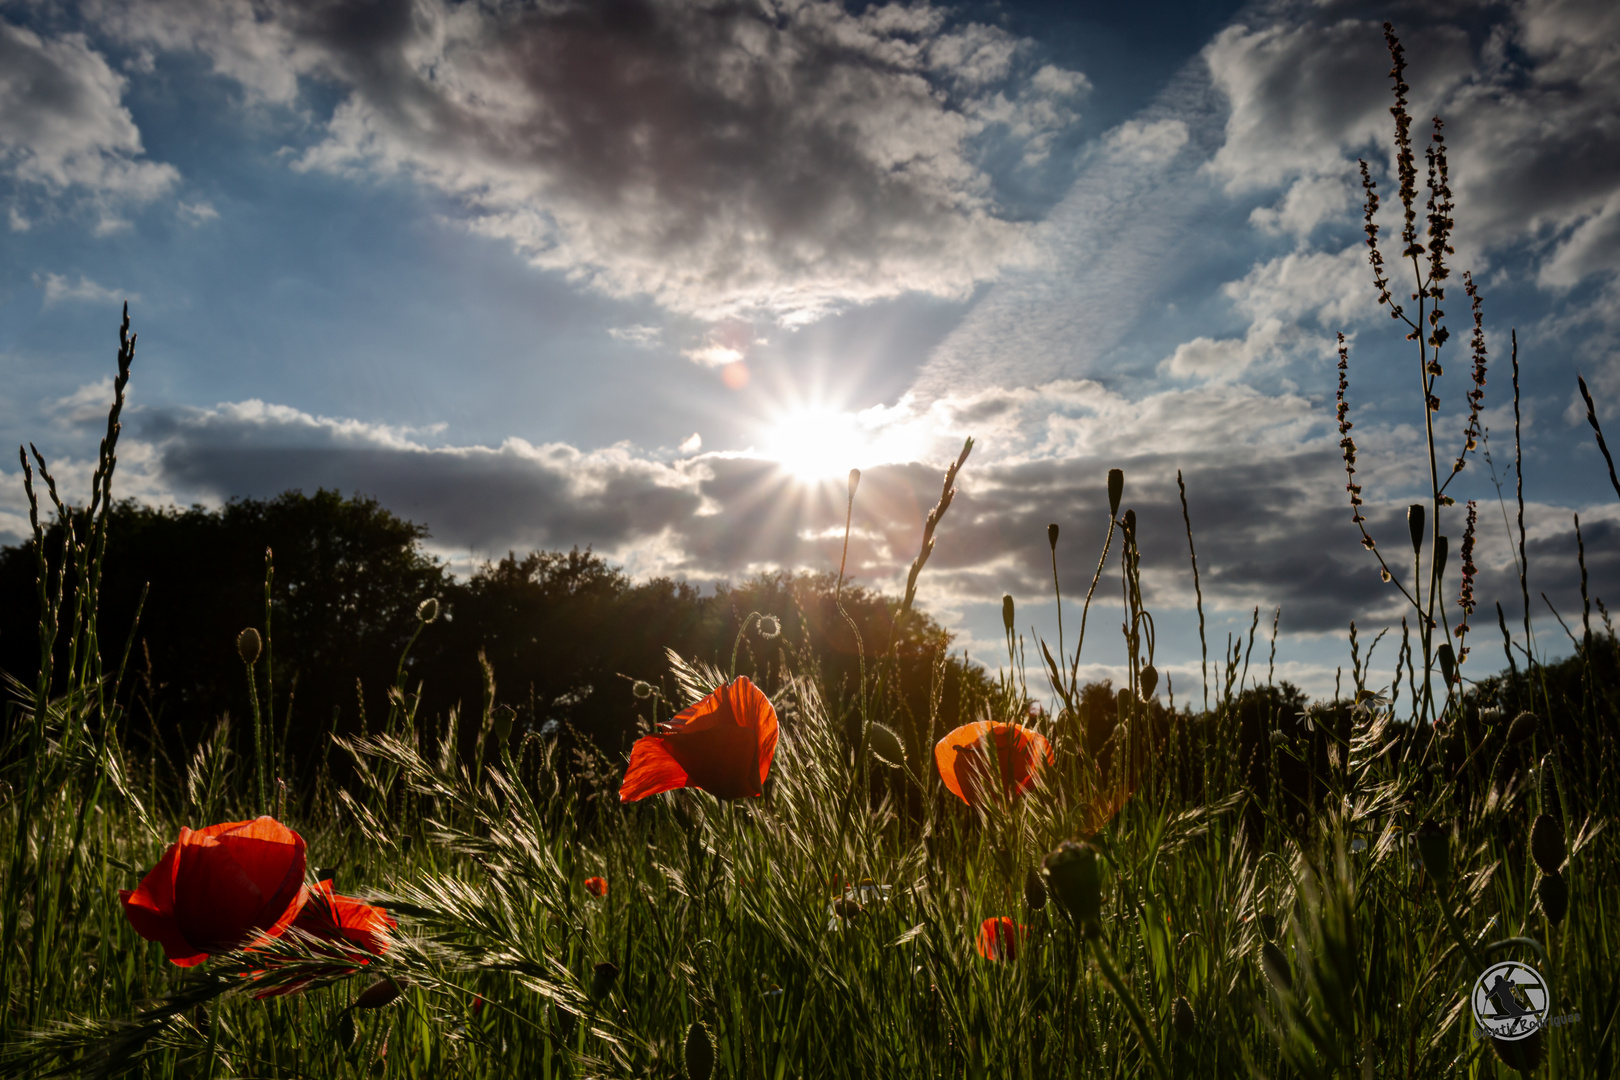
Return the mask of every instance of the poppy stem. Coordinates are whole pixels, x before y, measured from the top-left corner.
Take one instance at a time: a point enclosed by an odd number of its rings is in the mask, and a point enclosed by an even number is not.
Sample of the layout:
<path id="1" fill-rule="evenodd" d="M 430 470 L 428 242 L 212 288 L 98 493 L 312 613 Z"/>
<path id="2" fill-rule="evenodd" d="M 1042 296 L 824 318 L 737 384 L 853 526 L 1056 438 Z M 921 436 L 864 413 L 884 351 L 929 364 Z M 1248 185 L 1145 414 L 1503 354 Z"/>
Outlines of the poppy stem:
<path id="1" fill-rule="evenodd" d="M 1134 1028 L 1160 1080 L 1169 1080 L 1169 1073 L 1166 1068 L 1160 1048 L 1148 1025 L 1145 1015 L 1135 997 L 1123 980 L 1112 958 L 1110 951 L 1099 936 L 1092 936 L 1089 942 L 1098 967 L 1124 1006 Z"/>

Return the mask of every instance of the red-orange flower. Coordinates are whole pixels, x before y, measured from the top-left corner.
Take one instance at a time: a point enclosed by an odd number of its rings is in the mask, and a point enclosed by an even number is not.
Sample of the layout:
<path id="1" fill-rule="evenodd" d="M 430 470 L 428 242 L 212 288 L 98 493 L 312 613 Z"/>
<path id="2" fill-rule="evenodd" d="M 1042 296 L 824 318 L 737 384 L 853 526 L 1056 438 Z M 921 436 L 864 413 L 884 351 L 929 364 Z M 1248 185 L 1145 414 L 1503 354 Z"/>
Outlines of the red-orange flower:
<path id="1" fill-rule="evenodd" d="M 583 884 L 586 891 L 597 897 L 603 897 L 607 894 L 608 888 L 608 884 L 606 880 L 599 876 L 594 876 L 584 880 Z"/>
<path id="2" fill-rule="evenodd" d="M 398 925 L 384 909 L 334 892 L 329 879 L 310 887 L 308 901 L 293 924 L 299 930 L 321 939 L 348 943 L 380 956 L 389 946 L 389 931 Z"/>
<path id="3" fill-rule="evenodd" d="M 660 732 L 637 740 L 619 795 L 623 803 L 689 785 L 700 788 L 722 799 L 762 795 L 762 784 L 767 778 L 779 734 L 776 714 L 767 697 L 746 677 L 739 677 L 660 726 Z"/>
<path id="4" fill-rule="evenodd" d="M 998 792 L 1007 797 L 1022 795 L 1032 788 L 1043 757 L 1048 765 L 1056 760 L 1044 736 L 1019 725 L 982 721 L 961 726 L 948 733 L 935 745 L 935 757 L 940 774 L 947 788 L 969 805 L 978 806 Z"/>
<path id="5" fill-rule="evenodd" d="M 1010 917 L 986 918 L 979 928 L 976 945 L 979 955 L 989 961 L 1015 960 L 1020 944 L 1028 937 L 1028 927 L 1015 924 Z"/>
<path id="6" fill-rule="evenodd" d="M 120 890 L 120 898 L 131 925 L 145 939 L 160 942 L 170 962 L 187 967 L 202 963 L 208 956 L 249 944 L 257 930 L 270 937 L 278 936 L 299 914 L 307 896 L 303 880 L 306 863 L 305 841 L 297 834 L 266 815 L 251 821 L 216 824 L 197 831 L 182 827 L 178 838 L 134 890 Z"/>

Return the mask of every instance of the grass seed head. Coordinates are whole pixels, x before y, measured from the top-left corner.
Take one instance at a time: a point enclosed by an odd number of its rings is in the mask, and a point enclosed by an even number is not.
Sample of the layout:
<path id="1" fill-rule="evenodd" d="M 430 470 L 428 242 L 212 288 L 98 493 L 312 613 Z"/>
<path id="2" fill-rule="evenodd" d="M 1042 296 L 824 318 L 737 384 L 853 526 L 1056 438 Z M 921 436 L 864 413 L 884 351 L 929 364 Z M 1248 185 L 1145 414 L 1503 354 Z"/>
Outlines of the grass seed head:
<path id="1" fill-rule="evenodd" d="M 706 1027 L 701 1022 L 694 1022 L 689 1027 L 686 1035 L 684 1048 L 684 1066 L 687 1080 L 708 1080 L 713 1073 L 716 1061 L 715 1049 L 712 1037 Z"/>
<path id="2" fill-rule="evenodd" d="M 1543 912 L 1554 926 L 1560 925 L 1567 913 L 1569 901 L 1568 888 L 1564 878 L 1560 872 L 1544 873 L 1537 885 L 1537 892 Z"/>
<path id="3" fill-rule="evenodd" d="M 1546 874 L 1554 874 L 1559 871 L 1566 857 L 1565 836 L 1562 821 L 1544 812 L 1535 819 L 1530 833 L 1530 848 L 1537 866 Z"/>
<path id="4" fill-rule="evenodd" d="M 258 631 L 252 627 L 248 627 L 240 632 L 236 640 L 236 649 L 243 662 L 250 666 L 255 663 L 261 651 L 261 638 Z"/>

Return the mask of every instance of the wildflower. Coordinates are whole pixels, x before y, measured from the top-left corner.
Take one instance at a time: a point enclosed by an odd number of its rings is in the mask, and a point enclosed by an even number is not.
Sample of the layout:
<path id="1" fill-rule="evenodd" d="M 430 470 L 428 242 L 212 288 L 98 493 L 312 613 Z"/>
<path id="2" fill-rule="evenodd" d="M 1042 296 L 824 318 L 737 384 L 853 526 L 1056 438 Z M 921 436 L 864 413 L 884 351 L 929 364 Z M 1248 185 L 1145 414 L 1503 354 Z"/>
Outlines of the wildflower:
<path id="1" fill-rule="evenodd" d="M 608 884 L 604 878 L 599 876 L 593 876 L 584 880 L 583 885 L 587 892 L 596 897 L 605 897 L 608 890 Z"/>
<path id="2" fill-rule="evenodd" d="M 1297 714 L 1298 718 L 1308 733 L 1314 733 L 1316 728 L 1316 713 L 1318 706 L 1313 704 Z"/>
<path id="3" fill-rule="evenodd" d="M 762 784 L 768 776 L 778 737 L 777 716 L 767 697 L 745 675 L 740 677 L 678 714 L 657 732 L 636 741 L 620 792 L 621 802 L 633 801 L 676 788 L 694 786 L 723 799 L 762 795 Z"/>
<path id="4" fill-rule="evenodd" d="M 317 938 L 348 943 L 380 956 L 389 946 L 389 930 L 398 926 L 384 908 L 333 892 L 331 880 L 323 880 L 308 888 L 308 899 L 293 924 L 295 928 Z"/>
<path id="5" fill-rule="evenodd" d="M 960 726 L 947 734 L 935 746 L 936 763 L 945 786 L 970 806 L 981 805 L 988 792 L 998 792 L 1007 797 L 1025 794 L 1032 788 L 1043 757 L 1048 764 L 1055 763 L 1055 756 L 1043 736 L 1019 725 L 982 721 Z"/>
<path id="6" fill-rule="evenodd" d="M 249 821 L 216 824 L 197 831 L 182 827 L 178 838 L 134 890 L 120 890 L 119 896 L 131 925 L 143 938 L 161 943 L 170 962 L 187 967 L 200 964 L 211 955 L 247 945 L 257 931 L 276 938 L 297 918 L 309 895 L 303 882 L 306 864 L 306 845 L 299 835 L 268 816 Z"/>
<path id="7" fill-rule="evenodd" d="M 1378 711 L 1389 707 L 1392 703 L 1389 697 L 1370 690 L 1363 689 L 1358 691 L 1356 700 L 1351 710 L 1352 716 L 1358 719 L 1369 719 Z"/>
<path id="8" fill-rule="evenodd" d="M 1028 937 L 1028 926 L 1016 925 L 1010 917 L 986 918 L 979 928 L 976 945 L 979 955 L 989 961 L 1008 961 L 1016 959 L 1019 943 Z"/>

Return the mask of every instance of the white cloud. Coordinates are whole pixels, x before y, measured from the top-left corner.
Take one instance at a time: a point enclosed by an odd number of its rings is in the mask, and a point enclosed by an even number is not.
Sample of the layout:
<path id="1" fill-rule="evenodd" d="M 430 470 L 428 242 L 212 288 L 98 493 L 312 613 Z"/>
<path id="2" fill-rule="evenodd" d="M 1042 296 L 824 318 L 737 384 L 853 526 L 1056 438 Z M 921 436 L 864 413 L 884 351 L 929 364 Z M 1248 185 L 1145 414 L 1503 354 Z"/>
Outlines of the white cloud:
<path id="1" fill-rule="evenodd" d="M 701 366 L 712 367 L 720 367 L 741 361 L 744 357 L 743 353 L 735 348 L 715 343 L 711 343 L 700 347 L 690 348 L 682 351 L 682 356 Z"/>
<path id="2" fill-rule="evenodd" d="M 679 452 L 686 454 L 694 454 L 700 451 L 702 447 L 702 438 L 700 433 L 696 432 L 681 442 L 678 447 Z"/>
<path id="3" fill-rule="evenodd" d="M 642 347 L 650 347 L 659 342 L 661 334 L 659 327 L 647 325 L 632 325 L 624 327 L 613 327 L 608 330 L 609 336 L 617 340 Z"/>
<path id="4" fill-rule="evenodd" d="M 205 200 L 198 200 L 191 202 L 182 200 L 177 203 L 176 209 L 181 219 L 193 225 L 199 225 L 219 218 L 219 214 L 212 204 Z"/>
<path id="5" fill-rule="evenodd" d="M 763 0 L 757 5 L 640 0 L 618 7 L 459 5 L 427 0 L 363 22 L 286 0 L 117 4 L 96 5 L 99 23 L 128 42 L 158 49 L 198 51 L 260 101 L 294 105 L 302 77 L 335 84 L 346 94 L 326 127 L 326 139 L 298 158 L 298 167 L 366 175 L 403 173 L 458 199 L 475 231 L 507 240 L 532 261 L 614 296 L 646 295 L 669 309 L 710 319 L 757 312 L 791 325 L 839 308 L 918 291 L 957 299 L 1028 255 L 1027 227 L 998 215 L 993 183 L 974 150 L 982 138 L 1008 138 L 1034 163 L 1075 118 L 1072 102 L 1088 85 L 1080 73 L 1034 64 L 1030 45 L 990 26 L 950 24 L 944 12 L 925 3 L 850 11 L 834 0 Z"/>
<path id="6" fill-rule="evenodd" d="M 1168 118 L 1152 122 L 1134 120 L 1125 122 L 1108 133 L 1102 140 L 1108 152 L 1117 157 L 1129 159 L 1146 166 L 1158 165 L 1169 160 L 1186 145 L 1189 135 L 1186 123 L 1180 119 Z"/>
<path id="7" fill-rule="evenodd" d="M 44 290 L 44 306 L 50 307 L 62 302 L 71 302 L 75 301 L 104 303 L 108 302 L 121 303 L 127 300 L 140 301 L 140 294 L 117 289 L 105 287 L 80 274 L 76 283 L 71 281 L 65 276 L 54 273 L 36 274 L 34 278 L 36 285 Z"/>
<path id="8" fill-rule="evenodd" d="M 1322 223 L 1340 221 L 1352 204 L 1351 191 L 1343 178 L 1328 176 L 1303 176 L 1295 181 L 1278 205 L 1271 207 L 1257 207 L 1251 212 L 1250 220 L 1258 229 L 1271 234 L 1288 233 L 1303 241 Z"/>
<path id="9" fill-rule="evenodd" d="M 167 192 L 180 178 L 172 165 L 144 160 L 140 134 L 122 99 L 125 82 L 80 33 L 44 36 L 0 19 L 0 170 L 24 184 L 36 186 L 53 195 L 76 189 L 109 200 L 149 201 Z"/>

